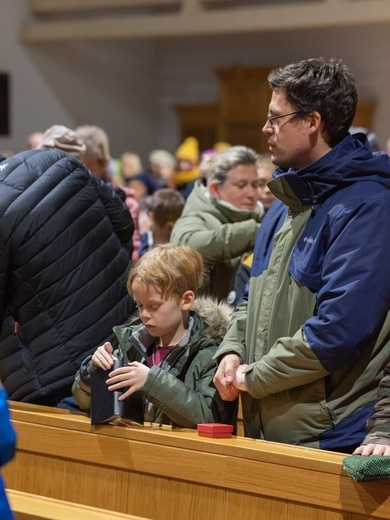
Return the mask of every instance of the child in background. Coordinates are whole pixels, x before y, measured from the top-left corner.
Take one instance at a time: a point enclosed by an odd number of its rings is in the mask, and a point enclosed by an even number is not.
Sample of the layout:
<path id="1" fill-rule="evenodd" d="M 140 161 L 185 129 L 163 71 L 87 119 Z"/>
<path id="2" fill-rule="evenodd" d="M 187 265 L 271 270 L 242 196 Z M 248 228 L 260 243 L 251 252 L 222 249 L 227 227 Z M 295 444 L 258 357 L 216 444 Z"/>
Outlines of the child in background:
<path id="1" fill-rule="evenodd" d="M 195 299 L 195 294 L 204 282 L 203 260 L 200 254 L 191 247 L 166 244 L 157 246 L 140 258 L 131 271 L 126 285 L 138 307 L 139 315 L 123 325 L 114 328 L 120 345 L 114 352 L 111 343 L 106 343 L 98 348 L 93 355 L 84 361 L 73 385 L 73 393 L 81 409 L 90 410 L 90 372 L 96 367 L 106 370 L 112 369 L 115 357 L 123 361 L 125 366 L 109 372 L 108 387 L 111 391 L 123 390 L 121 401 L 138 392 L 142 395 L 144 402 L 144 421 L 190 428 L 195 428 L 200 423 L 212 422 L 233 423 L 236 413 L 236 403 L 223 402 L 212 382 L 217 363 L 212 359 L 226 331 L 232 308 L 208 298 Z"/>
<path id="2" fill-rule="evenodd" d="M 141 236 L 141 244 L 139 250 L 139 256 L 141 256 L 151 249 L 157 244 L 169 243 L 172 230 L 175 223 L 180 216 L 184 207 L 185 200 L 181 193 L 174 189 L 164 188 L 159 190 L 145 200 L 145 209 L 149 222 L 148 230 L 145 229 Z"/>

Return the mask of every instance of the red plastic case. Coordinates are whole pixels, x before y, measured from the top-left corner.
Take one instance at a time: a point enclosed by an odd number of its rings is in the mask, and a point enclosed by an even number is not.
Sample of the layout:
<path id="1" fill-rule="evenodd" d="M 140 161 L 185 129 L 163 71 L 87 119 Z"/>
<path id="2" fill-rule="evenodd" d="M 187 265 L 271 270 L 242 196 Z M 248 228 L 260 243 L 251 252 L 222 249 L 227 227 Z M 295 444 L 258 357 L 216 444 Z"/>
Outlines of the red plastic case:
<path id="1" fill-rule="evenodd" d="M 233 430 L 233 425 L 217 423 L 205 423 L 203 424 L 198 424 L 197 427 L 198 435 L 200 436 L 212 438 L 228 438 L 232 436 Z"/>

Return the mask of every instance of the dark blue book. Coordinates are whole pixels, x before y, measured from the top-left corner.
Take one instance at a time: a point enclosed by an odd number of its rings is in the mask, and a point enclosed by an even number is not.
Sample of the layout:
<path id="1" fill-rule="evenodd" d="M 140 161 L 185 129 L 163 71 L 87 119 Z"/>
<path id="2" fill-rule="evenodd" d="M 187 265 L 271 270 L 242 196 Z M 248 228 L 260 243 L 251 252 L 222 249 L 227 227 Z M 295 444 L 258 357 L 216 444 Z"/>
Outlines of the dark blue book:
<path id="1" fill-rule="evenodd" d="M 143 424 L 144 420 L 144 404 L 142 395 L 138 391 L 131 395 L 123 401 L 119 401 L 119 397 L 123 394 L 123 390 L 117 391 L 109 391 L 106 382 L 110 372 L 123 366 L 123 360 L 115 360 L 112 368 L 107 371 L 97 368 L 91 372 L 91 425 L 109 423 L 119 419 L 122 417 Z"/>
<path id="2" fill-rule="evenodd" d="M 91 372 L 91 423 L 92 425 L 112 422 L 122 417 L 124 410 L 124 403 L 118 399 L 122 394 L 122 391 L 109 391 L 106 383 L 109 373 L 113 370 L 123 366 L 123 362 L 120 360 L 115 360 L 112 368 L 106 371 L 99 368 L 97 368 Z"/>

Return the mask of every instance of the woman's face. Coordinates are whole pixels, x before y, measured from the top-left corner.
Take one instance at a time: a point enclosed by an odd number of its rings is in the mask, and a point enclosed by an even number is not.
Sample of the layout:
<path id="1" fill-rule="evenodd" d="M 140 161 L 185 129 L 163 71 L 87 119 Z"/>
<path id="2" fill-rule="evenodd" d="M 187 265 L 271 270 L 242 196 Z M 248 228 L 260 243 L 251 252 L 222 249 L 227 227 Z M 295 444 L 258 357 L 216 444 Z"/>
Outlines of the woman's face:
<path id="1" fill-rule="evenodd" d="M 259 182 L 256 165 L 239 165 L 231 169 L 224 183 L 219 185 L 215 180 L 210 183 L 210 192 L 212 197 L 231 204 L 238 209 L 243 209 L 249 211 L 253 211 L 256 207 L 257 202 L 259 198 L 258 186 Z"/>

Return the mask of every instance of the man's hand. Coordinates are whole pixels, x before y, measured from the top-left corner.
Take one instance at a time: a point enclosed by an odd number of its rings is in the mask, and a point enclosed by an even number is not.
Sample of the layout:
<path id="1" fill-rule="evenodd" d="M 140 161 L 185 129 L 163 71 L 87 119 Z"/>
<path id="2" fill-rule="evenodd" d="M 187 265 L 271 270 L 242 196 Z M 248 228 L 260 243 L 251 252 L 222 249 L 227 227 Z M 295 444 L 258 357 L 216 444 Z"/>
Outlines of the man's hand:
<path id="1" fill-rule="evenodd" d="M 226 401 L 233 401 L 237 399 L 239 394 L 239 390 L 233 386 L 233 382 L 235 378 L 236 371 L 240 365 L 240 359 L 238 355 L 234 354 L 226 354 L 222 359 L 213 380 L 216 387 L 222 399 Z"/>
<path id="2" fill-rule="evenodd" d="M 375 444 L 371 443 L 363 446 L 358 447 L 353 453 L 354 455 L 359 454 L 363 456 L 375 455 L 379 455 L 390 456 L 390 445 L 379 444 Z"/>

